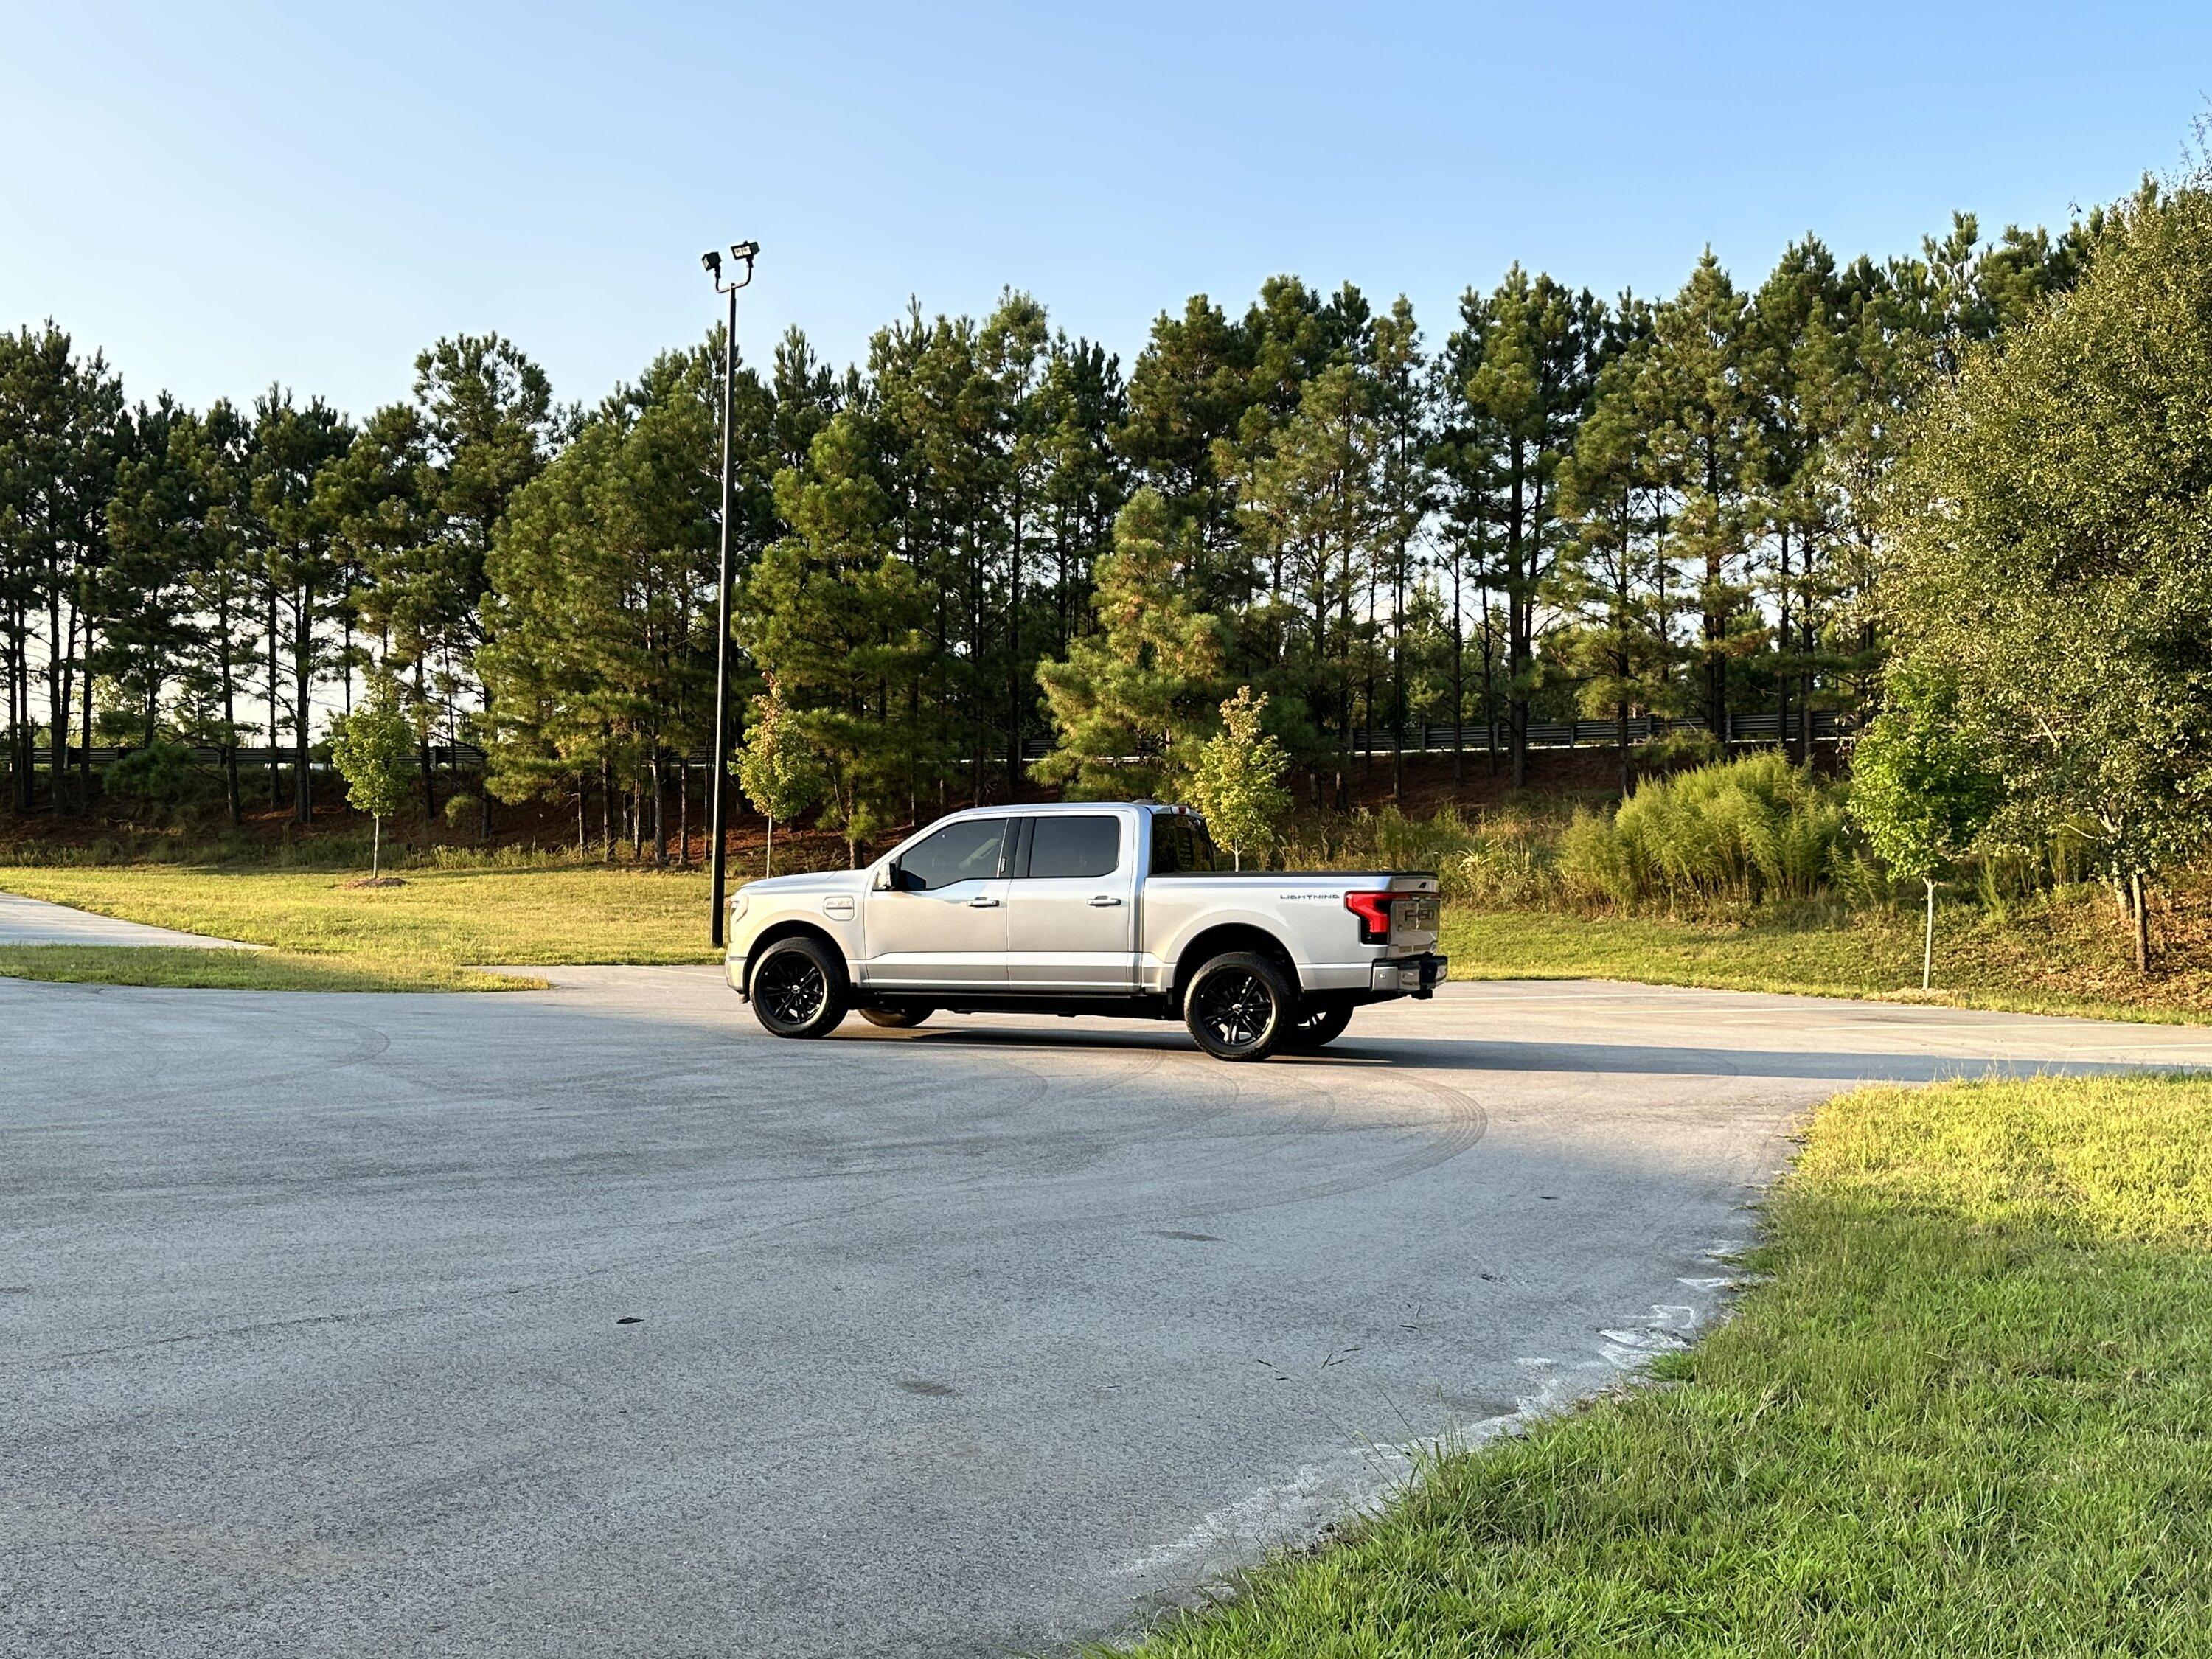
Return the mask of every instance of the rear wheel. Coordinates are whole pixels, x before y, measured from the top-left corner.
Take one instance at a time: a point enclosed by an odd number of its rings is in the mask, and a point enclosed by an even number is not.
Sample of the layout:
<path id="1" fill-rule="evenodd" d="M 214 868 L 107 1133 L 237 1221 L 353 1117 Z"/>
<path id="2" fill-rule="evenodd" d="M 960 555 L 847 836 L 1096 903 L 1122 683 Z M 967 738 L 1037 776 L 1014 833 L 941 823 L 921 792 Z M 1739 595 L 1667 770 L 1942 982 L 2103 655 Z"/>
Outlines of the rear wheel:
<path id="1" fill-rule="evenodd" d="M 1192 975 L 1184 997 L 1185 1023 L 1194 1040 L 1211 1055 L 1224 1060 L 1264 1060 L 1282 1047 L 1294 1024 L 1297 993 L 1285 971 L 1271 958 L 1252 952 L 1230 952 L 1207 961 Z"/>
<path id="2" fill-rule="evenodd" d="M 905 1029 L 919 1026 L 935 1011 L 927 1006 L 895 1008 L 863 1008 L 860 1011 L 866 1020 L 875 1026 L 890 1029 Z"/>
<path id="3" fill-rule="evenodd" d="M 1283 1044 L 1285 1052 L 1310 1052 L 1318 1050 L 1344 1033 L 1352 1016 L 1353 1007 L 1344 1003 L 1304 1010 Z"/>
<path id="4" fill-rule="evenodd" d="M 749 993 L 757 1019 L 770 1033 L 781 1037 L 808 1038 L 827 1035 L 844 1017 L 844 974 L 842 962 L 827 945 L 811 937 L 794 936 L 777 941 L 765 951 L 753 966 Z"/>

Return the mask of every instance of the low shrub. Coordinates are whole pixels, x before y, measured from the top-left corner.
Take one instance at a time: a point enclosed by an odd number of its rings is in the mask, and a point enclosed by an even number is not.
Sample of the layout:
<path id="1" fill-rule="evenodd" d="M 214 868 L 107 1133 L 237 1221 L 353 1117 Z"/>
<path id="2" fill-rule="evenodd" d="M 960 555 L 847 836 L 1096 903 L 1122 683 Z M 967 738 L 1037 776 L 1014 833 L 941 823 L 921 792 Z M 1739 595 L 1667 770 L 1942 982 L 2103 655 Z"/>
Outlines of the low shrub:
<path id="1" fill-rule="evenodd" d="M 158 826 L 189 821 L 212 809 L 221 800 L 221 781 L 199 766 L 191 750 L 180 743 L 163 739 L 129 750 L 100 774 L 102 793 L 109 803 L 122 809 L 133 822 Z"/>

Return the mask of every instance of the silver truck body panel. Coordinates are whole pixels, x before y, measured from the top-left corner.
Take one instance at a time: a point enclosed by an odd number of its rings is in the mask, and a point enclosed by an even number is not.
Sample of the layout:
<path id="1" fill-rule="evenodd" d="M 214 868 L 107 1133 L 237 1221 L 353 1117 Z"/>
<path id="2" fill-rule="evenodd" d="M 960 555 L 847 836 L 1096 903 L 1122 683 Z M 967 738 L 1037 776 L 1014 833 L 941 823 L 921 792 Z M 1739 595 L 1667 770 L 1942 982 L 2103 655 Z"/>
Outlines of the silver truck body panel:
<path id="1" fill-rule="evenodd" d="M 1303 991 L 1386 996 L 1426 988 L 1419 981 L 1401 985 L 1395 964 L 1426 957 L 1437 943 L 1437 882 L 1432 875 L 1401 872 L 1152 872 L 1152 819 L 1184 810 L 1145 804 L 1057 804 L 968 810 L 939 819 L 863 870 L 787 875 L 745 884 L 731 900 L 727 976 L 740 992 L 754 945 L 777 927 L 799 922 L 828 935 L 841 952 L 855 991 L 1054 997 L 1169 997 L 1193 945 L 1214 929 L 1237 926 L 1266 933 L 1292 961 Z M 890 873 L 947 828 L 982 820 L 1006 820 L 1009 849 L 1025 845 L 1023 821 L 1050 817 L 1114 820 L 1111 843 L 1102 823 L 1086 825 L 1102 864 L 1110 844 L 1115 866 L 1094 875 L 1015 876 L 1011 856 L 993 869 L 945 871 L 948 879 L 920 891 L 893 884 Z M 1359 920 L 1345 904 L 1353 892 L 1392 894 L 1389 942 L 1363 944 Z"/>

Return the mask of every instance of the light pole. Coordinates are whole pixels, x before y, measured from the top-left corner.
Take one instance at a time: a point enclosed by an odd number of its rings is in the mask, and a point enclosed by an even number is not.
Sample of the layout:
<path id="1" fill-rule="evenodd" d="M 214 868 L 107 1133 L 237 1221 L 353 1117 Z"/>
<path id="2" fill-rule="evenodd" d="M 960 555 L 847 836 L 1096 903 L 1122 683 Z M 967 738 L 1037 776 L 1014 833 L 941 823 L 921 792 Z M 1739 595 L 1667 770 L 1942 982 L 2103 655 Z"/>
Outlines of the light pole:
<path id="1" fill-rule="evenodd" d="M 718 950 L 726 944 L 726 848 L 729 749 L 729 695 L 732 578 L 731 561 L 732 466 L 737 292 L 750 283 L 759 247 L 755 240 L 732 245 L 730 256 L 744 264 L 744 275 L 738 282 L 723 282 L 721 253 L 709 250 L 701 259 L 718 293 L 728 295 L 723 391 L 720 548 L 718 570 L 715 688 L 709 807 L 711 911 L 709 943 Z"/>

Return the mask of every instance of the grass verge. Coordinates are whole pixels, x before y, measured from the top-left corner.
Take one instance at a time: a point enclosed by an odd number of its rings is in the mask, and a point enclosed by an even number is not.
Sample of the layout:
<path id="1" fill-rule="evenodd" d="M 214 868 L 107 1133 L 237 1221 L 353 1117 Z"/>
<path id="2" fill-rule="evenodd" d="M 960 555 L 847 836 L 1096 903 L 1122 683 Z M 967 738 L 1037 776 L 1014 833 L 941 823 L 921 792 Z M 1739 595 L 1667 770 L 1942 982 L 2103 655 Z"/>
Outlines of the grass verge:
<path id="1" fill-rule="evenodd" d="M 1859 1091 L 1821 1109 L 1799 1164 L 1770 1202 L 1767 1239 L 1747 1265 L 1767 1278 L 1698 1346 L 1662 1364 L 1659 1386 L 1627 1391 L 1481 1452 L 1441 1460 L 1401 1503 L 1317 1554 L 1261 1571 L 1229 1606 L 1183 1618 L 1136 1650 L 1144 1659 L 1629 1653 L 1916 1654 L 2200 1653 L 2212 1615 L 2212 1079 L 2136 1078 L 1983 1082 Z"/>
<path id="2" fill-rule="evenodd" d="M 1447 903 L 1443 944 L 1456 978 L 1605 978 L 1646 983 L 1942 1003 L 1948 1006 L 2167 1023 L 2212 1021 L 2212 972 L 2190 965 L 2144 979 L 2124 957 L 2124 942 L 2090 906 L 2051 907 L 2032 916 L 1999 922 L 1966 909 L 1948 915 L 1938 944 L 1936 993 L 1919 992 L 1921 939 L 1917 926 L 1908 917 L 1820 910 L 1729 923 L 1577 915 L 1550 911 L 1483 910 Z"/>
<path id="3" fill-rule="evenodd" d="M 346 885 L 356 873 L 142 865 L 137 867 L 0 867 L 0 890 L 138 921 L 273 947 L 254 953 L 106 947 L 22 947 L 0 954 L 0 972 L 16 973 L 19 960 L 40 976 L 138 983 L 295 988 L 420 990 L 518 988 L 516 980 L 468 972 L 471 964 L 652 963 L 706 962 L 707 880 L 700 874 L 586 867 L 408 871 L 402 886 L 369 889 Z M 33 954 L 51 948 L 76 952 L 75 963 Z"/>
<path id="4" fill-rule="evenodd" d="M 169 988 L 330 992 L 379 992 L 440 990 L 502 990 L 544 988 L 546 981 L 522 976 L 488 974 L 434 962 L 405 963 L 382 958 L 358 960 L 276 951 L 245 951 L 161 947 L 53 945 L 0 945 L 0 976 L 47 981 Z"/>

